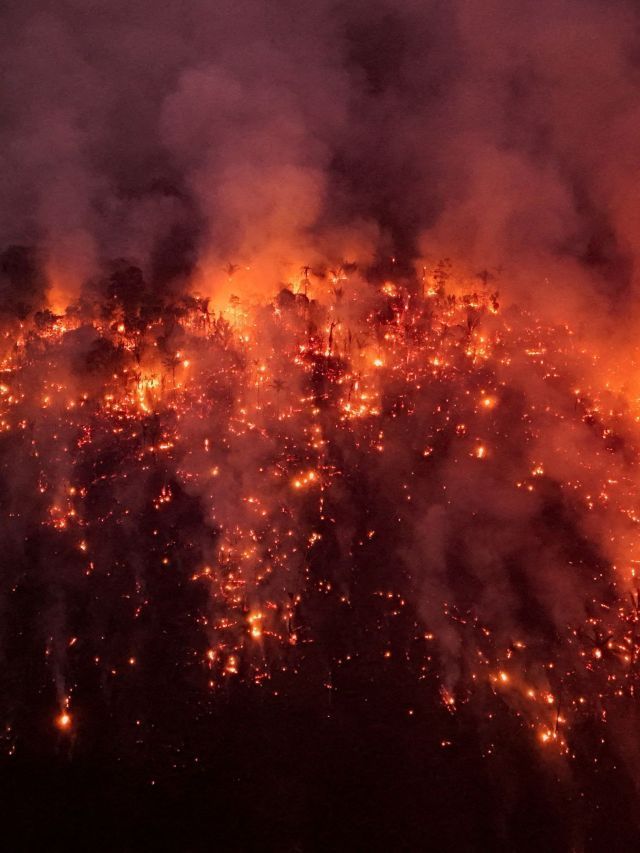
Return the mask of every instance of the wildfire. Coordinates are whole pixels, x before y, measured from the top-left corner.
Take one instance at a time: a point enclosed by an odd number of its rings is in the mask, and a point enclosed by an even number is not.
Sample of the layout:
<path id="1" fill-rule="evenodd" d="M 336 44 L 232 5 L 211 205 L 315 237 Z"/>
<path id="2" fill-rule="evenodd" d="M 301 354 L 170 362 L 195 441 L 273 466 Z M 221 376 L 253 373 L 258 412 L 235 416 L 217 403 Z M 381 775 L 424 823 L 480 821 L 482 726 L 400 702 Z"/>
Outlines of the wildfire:
<path id="1" fill-rule="evenodd" d="M 19 460 L 18 490 L 27 482 L 34 500 L 24 523 L 50 537 L 58 575 L 79 584 L 120 576 L 135 578 L 124 595 L 133 627 L 150 606 L 144 575 L 185 581 L 203 603 L 188 612 L 202 638 L 194 653 L 210 687 L 233 675 L 263 685 L 275 667 L 301 666 L 307 646 L 316 641 L 308 601 L 321 599 L 345 620 L 365 567 L 379 559 L 388 568 L 390 588 L 375 592 L 385 610 L 376 622 L 379 665 L 407 659 L 420 680 L 435 677 L 435 649 L 460 682 L 440 690 L 441 702 L 451 715 L 484 683 L 494 697 L 525 717 L 540 744 L 567 748 L 573 722 L 637 691 L 640 625 L 634 558 L 639 546 L 637 425 L 622 398 L 590 381 L 592 356 L 583 354 L 572 331 L 546 326 L 529 314 L 503 323 L 494 293 L 448 293 L 440 286 L 418 293 L 402 282 L 387 282 L 372 296 L 333 297 L 309 301 L 307 277 L 300 288 L 281 290 L 267 306 L 251 307 L 236 297 L 217 315 L 201 299 L 191 296 L 159 313 L 121 306 L 83 317 L 81 307 L 27 321 L 23 332 L 7 340 L 0 365 L 0 417 L 6 458 Z M 510 526 L 521 516 L 543 529 L 545 500 L 557 514 L 581 516 L 580 537 L 592 536 L 600 561 L 559 539 L 538 555 L 530 595 L 555 618 L 553 639 L 512 640 L 513 619 L 504 619 L 486 590 L 474 602 L 454 569 L 440 564 L 454 548 L 433 545 L 460 516 L 466 533 L 455 540 L 456 557 L 471 585 L 499 576 L 510 602 L 512 575 L 499 572 L 500 559 L 519 568 L 540 540 Z M 89 659 L 111 679 L 136 678 L 145 661 L 125 623 L 126 650 L 107 665 L 101 653 Z M 50 643 L 49 659 L 65 672 L 85 651 L 74 630 L 74 643 Z M 415 635 L 406 648 L 394 644 L 390 627 L 406 617 Z M 554 577 L 562 575 L 573 601 L 565 616 L 555 598 Z M 67 702 L 54 722 L 62 732 L 73 727 Z M 6 529 L 27 510 L 7 502 Z M 409 615 L 413 586 L 430 590 Z M 528 396 L 522 373 L 536 382 L 538 397 Z M 333 285 L 347 292 L 350 277 L 341 271 Z M 464 648 L 465 666 L 449 657 Z M 79 331 L 86 339 L 78 355 Z"/>

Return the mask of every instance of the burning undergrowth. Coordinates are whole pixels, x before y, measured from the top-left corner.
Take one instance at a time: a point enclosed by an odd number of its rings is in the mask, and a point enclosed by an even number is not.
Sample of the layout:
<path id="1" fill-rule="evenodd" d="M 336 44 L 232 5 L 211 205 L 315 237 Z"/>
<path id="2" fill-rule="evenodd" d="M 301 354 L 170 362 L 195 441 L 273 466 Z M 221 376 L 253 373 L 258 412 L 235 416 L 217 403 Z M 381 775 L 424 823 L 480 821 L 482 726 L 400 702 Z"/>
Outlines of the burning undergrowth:
<path id="1" fill-rule="evenodd" d="M 2 702 L 9 751 L 19 750 L 26 736 L 20 716 L 30 688 L 14 671 L 30 660 L 40 695 L 48 696 L 51 723 L 75 738 L 90 723 L 82 699 L 97 691 L 107 705 L 125 702 L 133 738 L 148 711 L 150 671 L 206 703 L 240 684 L 277 695 L 285 672 L 330 693 L 359 657 L 382 670 L 393 657 L 409 678 L 455 716 L 465 707 L 481 726 L 508 708 L 525 737 L 569 764 L 580 751 L 579 727 L 593 725 L 607 737 L 621 711 L 632 712 L 638 675 L 638 589 L 636 584 L 637 416 L 633 401 L 595 379 L 597 358 L 569 325 L 549 325 L 514 307 L 504 310 L 484 280 L 464 287 L 442 263 L 419 278 L 398 276 L 373 285 L 350 266 L 323 273 L 307 269 L 260 305 L 232 295 L 226 308 L 213 312 L 207 299 L 185 294 L 157 298 L 136 268 L 120 262 L 61 314 L 38 306 L 5 307 L 1 385 L 1 428 L 3 563 L 2 599 L 7 687 Z M 29 272 L 30 255 L 11 249 L 10 268 Z M 492 732 L 489 753 L 500 748 L 500 733 Z M 627 731 L 620 753 L 633 748 Z"/>

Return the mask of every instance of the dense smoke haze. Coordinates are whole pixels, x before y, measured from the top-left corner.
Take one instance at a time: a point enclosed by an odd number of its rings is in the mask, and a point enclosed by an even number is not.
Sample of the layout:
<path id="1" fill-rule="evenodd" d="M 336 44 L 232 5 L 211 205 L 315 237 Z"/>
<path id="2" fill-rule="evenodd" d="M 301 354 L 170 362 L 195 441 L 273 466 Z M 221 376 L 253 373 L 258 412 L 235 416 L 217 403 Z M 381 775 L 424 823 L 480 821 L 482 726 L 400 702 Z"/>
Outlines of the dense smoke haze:
<path id="1" fill-rule="evenodd" d="M 198 269 L 213 287 L 225 263 L 255 264 L 261 258 L 280 274 L 293 264 L 347 259 L 370 263 L 377 256 L 397 255 L 407 264 L 420 257 L 457 257 L 472 270 L 502 267 L 522 293 L 560 305 L 589 304 L 594 294 L 613 299 L 633 293 L 638 217 L 634 187 L 638 156 L 637 73 L 637 15 L 633 4 L 584 2 L 514 3 L 316 3 L 302 12 L 296 5 L 224 3 L 121 4 L 24 2 L 5 9 L 3 30 L 2 231 L 4 242 L 42 245 L 53 282 L 77 289 L 107 258 L 134 258 L 158 287 Z"/>
<path id="2" fill-rule="evenodd" d="M 40 827 L 50 826 L 46 849 L 150 850 L 155 830 L 164 837 L 157 850 L 392 850 L 628 850 L 638 843 L 640 636 L 640 388 L 637 345 L 640 232 L 640 11 L 633 2 L 518 2 L 257 2 L 25 0 L 2 8 L 0 35 L 0 506 L 0 782 L 26 849 L 41 849 Z M 33 789 L 44 810 L 35 827 L 23 792 Z"/>

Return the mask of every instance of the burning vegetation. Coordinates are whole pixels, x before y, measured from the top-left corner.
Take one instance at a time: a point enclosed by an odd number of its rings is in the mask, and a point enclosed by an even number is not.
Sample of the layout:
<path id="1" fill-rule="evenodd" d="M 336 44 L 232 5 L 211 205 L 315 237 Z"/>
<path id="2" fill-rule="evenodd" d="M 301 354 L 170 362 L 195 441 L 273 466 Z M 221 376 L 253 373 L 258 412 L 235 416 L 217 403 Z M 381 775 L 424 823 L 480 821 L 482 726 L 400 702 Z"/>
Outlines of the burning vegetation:
<path id="1" fill-rule="evenodd" d="M 82 733 L 94 692 L 127 697 L 131 737 L 144 741 L 142 682 L 163 666 L 163 642 L 172 646 L 171 681 L 213 701 L 236 681 L 276 696 L 301 678 L 331 692 L 360 657 L 382 669 L 396 658 L 418 690 L 433 691 L 452 716 L 467 707 L 482 727 L 488 757 L 503 746 L 490 721 L 512 714 L 530 741 L 569 764 L 581 751 L 579 732 L 589 726 L 601 739 L 629 737 L 615 727 L 634 708 L 640 650 L 638 564 L 638 409 L 569 325 L 551 325 L 514 306 L 504 311 L 485 274 L 469 284 L 456 280 L 448 265 L 371 282 L 352 265 L 315 273 L 307 268 L 259 304 L 234 296 L 217 310 L 196 294 L 157 297 L 132 265 L 116 264 L 62 312 L 37 306 L 44 294 L 31 254 L 15 248 L 4 255 L 5 280 L 16 274 L 31 281 L 34 304 L 4 302 L 0 388 L 4 638 L 9 647 L 42 660 L 34 669 L 38 692 L 50 696 L 51 721 L 62 735 Z M 10 753 L 25 736 L 18 711 L 30 689 L 10 673 L 2 704 Z"/>

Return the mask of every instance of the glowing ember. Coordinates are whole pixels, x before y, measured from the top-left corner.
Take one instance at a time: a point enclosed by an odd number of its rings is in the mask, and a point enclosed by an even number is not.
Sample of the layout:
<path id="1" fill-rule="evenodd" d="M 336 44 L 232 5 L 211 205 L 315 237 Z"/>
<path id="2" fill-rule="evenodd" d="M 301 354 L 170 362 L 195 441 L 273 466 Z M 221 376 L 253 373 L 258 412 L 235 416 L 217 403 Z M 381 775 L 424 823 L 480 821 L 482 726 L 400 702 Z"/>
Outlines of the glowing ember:
<path id="1" fill-rule="evenodd" d="M 56 719 L 56 725 L 62 730 L 66 730 L 70 728 L 72 721 L 71 715 L 67 711 L 63 711 Z"/>

